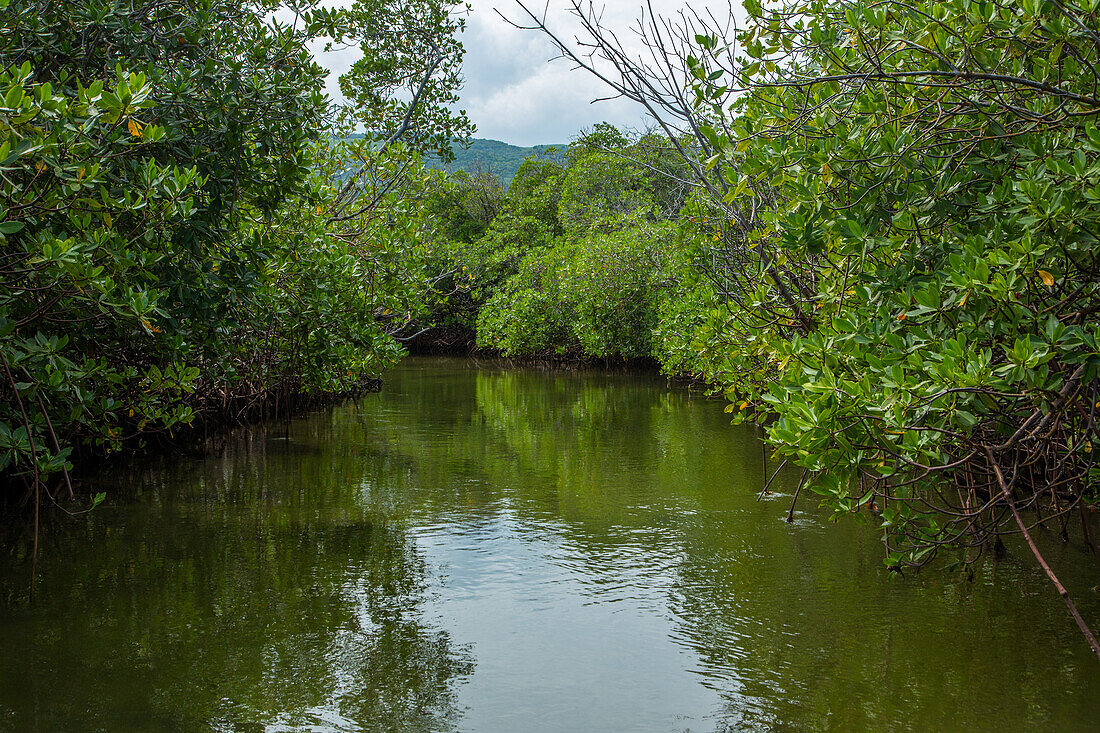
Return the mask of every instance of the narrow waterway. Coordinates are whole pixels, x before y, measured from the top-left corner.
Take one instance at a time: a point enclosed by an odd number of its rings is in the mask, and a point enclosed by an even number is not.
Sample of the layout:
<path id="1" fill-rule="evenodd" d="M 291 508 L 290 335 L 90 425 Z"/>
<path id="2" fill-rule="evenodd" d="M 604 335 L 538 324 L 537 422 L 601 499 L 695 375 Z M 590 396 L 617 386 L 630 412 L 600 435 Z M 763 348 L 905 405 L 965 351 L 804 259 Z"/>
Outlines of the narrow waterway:
<path id="1" fill-rule="evenodd" d="M 940 569 L 892 582 L 883 568 L 881 547 L 871 526 L 856 520 L 833 524 L 805 499 L 793 525 L 785 524 L 790 482 L 758 502 L 763 456 L 753 428 L 731 427 L 721 404 L 649 376 L 508 369 L 461 360 L 411 359 L 388 375 L 382 393 L 297 420 L 244 430 L 214 455 L 134 460 L 115 465 L 93 482 L 109 499 L 87 516 L 48 523 L 40 552 L 36 601 L 27 602 L 26 541 L 10 542 L 0 563 L 0 731 L 460 731 L 480 732 L 881 731 L 1096 731 L 1100 725 L 1100 667 L 1035 563 L 1022 554 L 980 566 L 973 582 Z M 1094 628 L 1100 625 L 1094 560 L 1077 549 L 1050 542 L 1047 551 Z"/>

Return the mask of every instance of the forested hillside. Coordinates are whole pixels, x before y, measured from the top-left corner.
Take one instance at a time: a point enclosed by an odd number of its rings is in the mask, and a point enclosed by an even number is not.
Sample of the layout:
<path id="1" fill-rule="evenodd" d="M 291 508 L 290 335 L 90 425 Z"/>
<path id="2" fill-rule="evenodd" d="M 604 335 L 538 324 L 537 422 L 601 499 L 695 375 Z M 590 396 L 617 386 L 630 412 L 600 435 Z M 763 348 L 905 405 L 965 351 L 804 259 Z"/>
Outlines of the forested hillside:
<path id="1" fill-rule="evenodd" d="M 510 185 L 518 169 L 530 157 L 561 157 L 568 148 L 567 144 L 521 147 L 495 140 L 479 138 L 470 138 L 468 147 L 458 142 L 452 147 L 454 159 L 445 163 L 436 156 L 429 156 L 424 160 L 428 167 L 451 173 L 462 170 L 473 173 L 480 171 L 490 173 L 498 177 L 505 188 Z"/>

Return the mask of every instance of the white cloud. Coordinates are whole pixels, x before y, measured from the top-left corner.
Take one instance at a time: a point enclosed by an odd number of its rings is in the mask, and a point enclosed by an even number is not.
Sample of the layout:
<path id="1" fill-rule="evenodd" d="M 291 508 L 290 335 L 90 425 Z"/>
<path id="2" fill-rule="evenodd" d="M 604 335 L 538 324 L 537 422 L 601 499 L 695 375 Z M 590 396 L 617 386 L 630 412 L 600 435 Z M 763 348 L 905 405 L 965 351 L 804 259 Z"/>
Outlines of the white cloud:
<path id="1" fill-rule="evenodd" d="M 519 145 L 566 142 L 582 128 L 589 127 L 598 121 L 607 120 L 619 125 L 637 126 L 641 120 L 639 107 L 624 100 L 610 100 L 592 104 L 592 100 L 607 95 L 607 89 L 595 78 L 585 73 L 572 70 L 568 62 L 548 63 L 544 61 L 539 63 L 527 74 L 506 84 L 486 83 L 495 81 L 501 77 L 487 77 L 476 91 L 467 88 L 463 96 L 468 114 L 478 127 L 478 136 L 500 139 Z"/>
<path id="2" fill-rule="evenodd" d="M 591 102 L 608 95 L 610 89 L 587 71 L 575 69 L 571 61 L 559 58 L 553 44 L 539 32 L 519 30 L 503 20 L 495 9 L 520 24 L 525 14 L 517 4 L 505 0 L 476 0 L 464 39 L 467 83 L 462 95 L 464 107 L 478 127 L 478 135 L 521 145 L 566 142 L 580 130 L 604 120 L 622 127 L 644 127 L 644 109 L 624 99 Z M 633 31 L 642 15 L 645 0 L 612 0 L 595 6 L 602 14 L 602 26 L 614 31 L 619 39 L 634 55 L 643 51 Z M 547 24 L 562 40 L 572 40 L 580 31 L 580 25 L 571 14 L 569 0 L 551 0 L 546 9 Z M 649 4 L 657 15 L 671 17 L 688 6 L 681 0 L 652 0 Z M 698 0 L 690 6 L 700 10 L 711 6 L 718 17 L 729 16 L 728 4 L 720 0 Z M 544 4 L 538 0 L 528 0 L 527 5 L 535 12 L 541 12 Z"/>
<path id="3" fill-rule="evenodd" d="M 342 99 L 339 84 L 339 77 L 350 70 L 351 66 L 363 55 L 358 47 L 345 48 L 324 52 L 325 41 L 317 41 L 312 44 L 310 50 L 317 62 L 329 70 L 329 74 L 326 79 L 326 91 L 331 98 Z"/>
<path id="4" fill-rule="evenodd" d="M 606 96 L 610 90 L 588 72 L 574 69 L 572 63 L 559 57 L 551 42 L 539 32 L 517 29 L 498 15 L 497 10 L 518 23 L 524 16 L 519 6 L 509 0 L 472 0 L 473 6 L 462 41 L 466 51 L 463 74 L 466 80 L 459 103 L 478 127 L 477 136 L 492 138 L 519 145 L 568 142 L 582 129 L 604 120 L 622 127 L 643 127 L 644 111 L 638 106 L 623 99 L 590 103 L 595 99 Z M 609 0 L 602 5 L 603 25 L 614 31 L 628 48 L 635 41 L 631 28 L 636 26 L 646 0 Z M 357 48 L 321 54 L 320 43 L 314 51 L 319 63 L 332 70 L 327 85 L 330 94 L 339 99 L 338 77 L 360 56 Z M 548 24 L 562 39 L 573 39 L 580 27 L 570 13 L 568 0 L 551 0 L 546 7 Z M 651 0 L 652 9 L 660 15 L 671 16 L 688 6 L 681 0 Z M 713 6 L 715 13 L 729 15 L 726 0 L 698 0 L 690 5 L 697 9 Z M 536 12 L 542 11 L 545 0 L 528 0 L 527 5 Z"/>

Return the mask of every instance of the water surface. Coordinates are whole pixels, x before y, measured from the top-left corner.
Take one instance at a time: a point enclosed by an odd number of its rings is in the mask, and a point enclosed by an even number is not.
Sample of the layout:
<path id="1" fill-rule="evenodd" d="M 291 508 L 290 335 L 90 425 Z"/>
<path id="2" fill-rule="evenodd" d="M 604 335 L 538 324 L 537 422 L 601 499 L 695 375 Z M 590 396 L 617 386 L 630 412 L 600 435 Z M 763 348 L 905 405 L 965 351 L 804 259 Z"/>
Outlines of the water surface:
<path id="1" fill-rule="evenodd" d="M 464 361 L 412 359 L 388 375 L 383 392 L 306 418 L 244 430 L 213 455 L 132 459 L 91 480 L 110 499 L 88 516 L 47 525 L 40 554 L 36 602 L 27 600 L 26 541 L 8 542 L 0 567 L 0 730 L 129 731 L 1004 731 L 1092 731 L 1100 727 L 1100 668 L 1047 582 L 1027 556 L 981 566 L 974 581 L 936 570 L 894 582 L 887 578 L 876 533 L 858 521 L 831 523 L 806 500 L 788 526 L 789 482 L 759 502 L 763 456 L 753 428 L 731 427 L 721 405 L 654 377 L 596 372 L 570 373 L 507 369 Z M 1094 560 L 1078 550 L 1051 543 L 1047 551 L 1090 622 L 1100 627 Z"/>

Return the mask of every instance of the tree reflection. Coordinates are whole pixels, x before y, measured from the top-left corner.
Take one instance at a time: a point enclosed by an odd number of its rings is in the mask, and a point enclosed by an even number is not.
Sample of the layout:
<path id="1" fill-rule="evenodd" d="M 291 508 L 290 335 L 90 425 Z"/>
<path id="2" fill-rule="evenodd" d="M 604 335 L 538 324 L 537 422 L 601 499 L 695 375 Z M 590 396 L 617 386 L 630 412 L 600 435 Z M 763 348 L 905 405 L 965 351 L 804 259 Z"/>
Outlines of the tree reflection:
<path id="1" fill-rule="evenodd" d="M 783 522 L 796 474 L 776 482 L 771 500 L 756 501 L 762 482 L 761 448 L 750 428 L 731 428 L 720 407 L 649 380 L 616 375 L 482 369 L 456 372 L 443 381 L 430 372 L 402 374 L 402 389 L 378 398 L 431 423 L 431 430 L 390 428 L 391 450 L 410 466 L 409 492 L 431 500 L 416 505 L 426 521 L 475 513 L 554 533 L 568 552 L 568 575 L 579 580 L 589 601 L 640 605 L 656 593 L 672 621 L 671 640 L 694 656 L 693 672 L 719 699 L 710 719 L 718 730 L 835 730 L 982 729 L 1022 722 L 1027 729 L 1045 730 L 1095 718 L 1100 679 L 1057 600 L 1028 564 L 988 564 L 974 583 L 942 569 L 887 583 L 878 535 L 855 522 L 838 525 L 820 521 L 811 496 L 803 500 L 794 526 Z M 1080 553 L 1061 562 L 1068 577 L 1085 584 L 1089 559 Z M 1100 614 L 1096 595 L 1081 594 L 1086 614 Z M 1013 669 L 1010 701 L 1003 683 L 1006 669 Z"/>
<path id="2" fill-rule="evenodd" d="M 292 423 L 249 431 L 207 460 L 148 462 L 114 470 L 107 490 L 113 501 L 67 531 L 46 533 L 39 604 L 28 608 L 21 595 L 26 573 L 0 580 L 0 729 L 441 731 L 461 728 L 477 714 L 462 708 L 471 689 L 528 689 L 553 697 L 547 709 L 573 708 L 581 679 L 623 683 L 601 709 L 579 709 L 576 729 L 624 728 L 622 720 L 594 726 L 601 714 L 631 715 L 636 688 L 674 692 L 659 712 L 696 730 L 818 730 L 1073 729 L 1100 716 L 1100 677 L 1043 578 L 1021 563 L 990 564 L 974 583 L 939 571 L 888 583 L 876 534 L 854 523 L 823 524 L 807 498 L 793 526 L 783 522 L 791 487 L 778 480 L 775 495 L 760 502 L 761 452 L 751 428 L 731 428 L 721 407 L 644 377 L 488 369 L 438 361 L 413 362 L 391 376 L 382 394 Z M 519 641 L 486 623 L 455 623 L 493 588 L 502 590 L 508 613 Z M 593 668 L 559 667 L 561 677 L 534 677 L 539 655 L 582 660 Z M 1065 557 L 1067 583 L 1089 578 L 1088 558 Z M 501 692 L 489 701 L 515 711 L 516 696 Z M 603 658 L 632 660 L 634 668 L 599 667 Z M 439 568 L 469 571 L 465 586 Z M 538 717 L 537 704 L 525 700 L 519 715 Z M 1083 613 L 1100 615 L 1096 598 L 1082 602 Z M 649 730 L 673 729 L 653 719 Z"/>
<path id="3" fill-rule="evenodd" d="M 28 606 L 17 591 L 8 593 L 8 605 L 0 609 L 0 708 L 16 729 L 67 730 L 372 730 L 433 731 L 453 729 L 458 717 L 453 688 L 474 670 L 469 653 L 423 617 L 422 607 L 429 594 L 428 567 L 403 526 L 361 499 L 362 489 L 349 456 L 340 461 L 307 435 L 281 440 L 277 430 L 252 429 L 215 457 L 157 466 L 116 467 L 110 491 L 115 503 L 96 510 L 83 524 L 52 535 L 40 562 L 39 602 Z M 137 496 L 122 497 L 129 485 Z"/>

